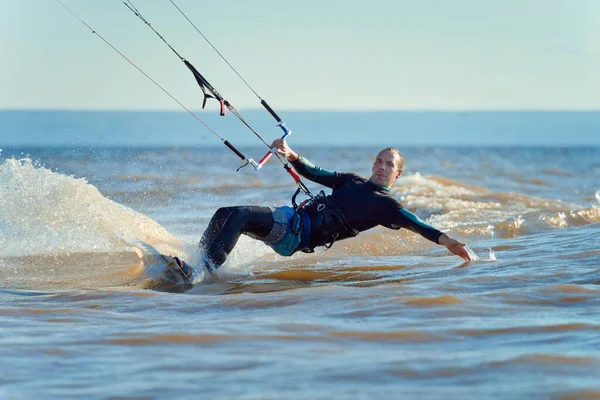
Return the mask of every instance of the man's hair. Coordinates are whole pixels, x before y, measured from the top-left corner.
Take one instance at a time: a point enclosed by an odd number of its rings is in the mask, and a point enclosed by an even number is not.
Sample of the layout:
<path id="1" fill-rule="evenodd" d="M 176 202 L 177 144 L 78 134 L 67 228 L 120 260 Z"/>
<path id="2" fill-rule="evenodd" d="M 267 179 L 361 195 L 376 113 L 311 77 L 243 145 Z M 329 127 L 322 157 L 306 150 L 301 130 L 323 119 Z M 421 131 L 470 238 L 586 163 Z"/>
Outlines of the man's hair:
<path id="1" fill-rule="evenodd" d="M 378 152 L 378 156 L 381 152 L 386 151 L 391 151 L 397 153 L 399 157 L 398 165 L 398 169 L 401 170 L 403 169 L 404 159 L 403 155 L 402 155 L 398 149 L 391 147 L 387 147 Z"/>

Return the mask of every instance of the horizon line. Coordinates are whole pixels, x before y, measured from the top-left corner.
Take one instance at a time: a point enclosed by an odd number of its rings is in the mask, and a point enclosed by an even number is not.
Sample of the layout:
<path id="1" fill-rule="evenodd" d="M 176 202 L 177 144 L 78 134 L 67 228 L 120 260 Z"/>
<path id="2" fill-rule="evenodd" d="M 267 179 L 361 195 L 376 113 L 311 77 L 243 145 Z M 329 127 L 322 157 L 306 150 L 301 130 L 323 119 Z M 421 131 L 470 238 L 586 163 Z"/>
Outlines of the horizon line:
<path id="1" fill-rule="evenodd" d="M 282 112 L 339 113 L 386 113 L 403 112 L 426 113 L 430 112 L 441 113 L 484 113 L 488 112 L 503 113 L 513 113 L 517 112 L 530 113 L 564 113 L 568 112 L 577 113 L 589 113 L 600 112 L 600 108 L 596 109 L 592 108 L 559 108 L 555 109 L 533 108 L 459 108 L 455 109 L 421 108 L 375 109 L 308 109 L 280 108 L 277 110 Z M 6 108 L 0 107 L 0 112 L 153 112 L 176 113 L 187 113 L 187 111 L 182 109 L 154 108 L 66 108 L 59 107 L 55 108 L 51 107 L 45 108 L 28 108 L 24 107 Z M 240 108 L 239 111 L 249 112 L 258 111 L 266 111 L 263 107 L 251 107 L 249 108 Z M 210 112 L 210 110 L 202 109 L 189 109 L 193 112 L 204 113 Z"/>

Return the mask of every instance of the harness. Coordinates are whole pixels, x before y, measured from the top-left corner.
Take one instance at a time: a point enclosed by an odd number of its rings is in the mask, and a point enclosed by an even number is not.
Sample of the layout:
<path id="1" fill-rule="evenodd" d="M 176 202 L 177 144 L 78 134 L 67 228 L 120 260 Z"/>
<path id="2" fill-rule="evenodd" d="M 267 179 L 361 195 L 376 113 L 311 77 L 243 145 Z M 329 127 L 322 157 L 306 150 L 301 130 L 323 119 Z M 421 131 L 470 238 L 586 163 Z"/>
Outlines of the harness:
<path id="1" fill-rule="evenodd" d="M 326 196 L 322 189 L 317 195 L 302 202 L 299 206 L 295 206 L 295 213 L 299 214 L 302 219 L 305 213 L 311 219 L 310 240 L 306 247 L 299 249 L 303 252 L 308 253 L 313 253 L 315 247 L 323 245 L 327 249 L 331 248 L 336 240 L 357 236 L 360 232 L 353 228 L 341 209 L 335 199 Z"/>

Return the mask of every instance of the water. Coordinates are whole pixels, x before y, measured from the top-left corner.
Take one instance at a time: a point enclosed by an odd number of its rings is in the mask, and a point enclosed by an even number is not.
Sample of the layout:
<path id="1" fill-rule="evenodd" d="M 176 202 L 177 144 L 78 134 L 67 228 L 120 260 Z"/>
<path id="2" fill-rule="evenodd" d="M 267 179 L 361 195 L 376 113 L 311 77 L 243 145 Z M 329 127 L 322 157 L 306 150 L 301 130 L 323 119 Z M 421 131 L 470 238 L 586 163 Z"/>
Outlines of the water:
<path id="1" fill-rule="evenodd" d="M 383 148 L 394 142 L 401 146 L 562 146 L 567 147 L 600 146 L 600 111 L 299 111 L 285 110 L 282 114 L 287 125 L 293 128 L 292 143 L 313 146 L 350 145 L 359 146 L 379 144 Z M 171 146 L 174 142 L 181 146 L 209 146 L 218 143 L 210 132 L 184 111 L 28 110 L 0 110 L 0 133 L 7 132 L 0 140 L 1 146 L 31 145 L 114 146 Z M 231 116 L 224 118 L 218 115 L 216 101 L 205 110 L 195 111 L 196 115 L 236 146 L 250 146 L 259 143 L 243 124 Z M 258 132 L 268 138 L 281 134 L 272 117 L 262 109 L 242 109 L 241 114 Z"/>
<path id="2" fill-rule="evenodd" d="M 220 206 L 242 204 L 278 206 L 288 204 L 295 185 L 275 161 L 258 174 L 247 168 L 235 173 L 239 161 L 224 148 L 79 148 L 4 148 L 0 156 L 0 398 L 227 398 L 250 399 L 316 398 L 600 398 L 600 287 L 600 148 L 401 148 L 406 160 L 405 172 L 391 191 L 406 207 L 437 227 L 466 242 L 477 259 L 467 265 L 444 249 L 409 232 L 375 229 L 316 253 L 282 258 L 260 243 L 243 238 L 215 279 L 203 281 L 187 291 L 163 285 L 151 248 L 194 262 L 198 257 L 195 246 L 212 213 Z M 377 147 L 300 147 L 296 150 L 320 166 L 367 175 Z M 247 151 L 257 157 L 265 151 L 257 148 Z"/>

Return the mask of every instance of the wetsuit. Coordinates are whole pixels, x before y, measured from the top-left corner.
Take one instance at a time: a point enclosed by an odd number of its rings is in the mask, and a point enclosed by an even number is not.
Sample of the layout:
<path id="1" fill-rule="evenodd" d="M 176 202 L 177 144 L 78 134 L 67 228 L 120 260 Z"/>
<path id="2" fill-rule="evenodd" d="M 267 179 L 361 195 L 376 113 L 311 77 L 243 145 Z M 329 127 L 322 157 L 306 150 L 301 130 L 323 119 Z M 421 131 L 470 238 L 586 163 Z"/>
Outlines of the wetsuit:
<path id="1" fill-rule="evenodd" d="M 331 246 L 335 241 L 354 236 L 361 232 L 379 225 L 396 230 L 402 228 L 408 229 L 436 243 L 443 232 L 427 224 L 418 217 L 405 209 L 399 202 L 389 195 L 389 189 L 378 185 L 355 174 L 332 172 L 315 166 L 300 156 L 292 165 L 300 175 L 312 181 L 332 189 L 332 194 L 325 196 L 317 196 L 316 200 L 297 210 L 287 206 L 274 209 L 268 207 L 246 206 L 220 208 L 212 218 L 199 244 L 205 250 L 207 267 L 212 270 L 220 266 L 234 247 L 242 233 L 264 242 L 274 249 L 278 254 L 289 256 L 298 251 L 312 252 L 316 246 Z"/>

